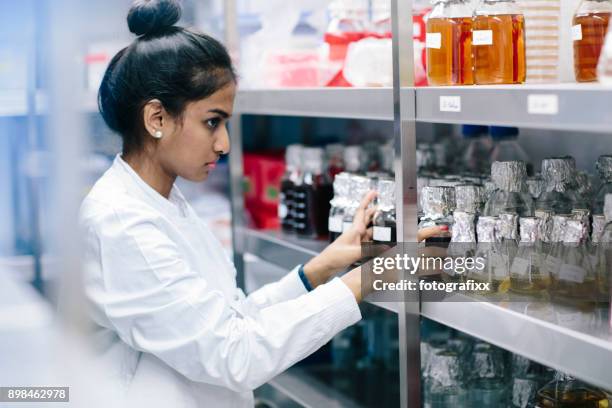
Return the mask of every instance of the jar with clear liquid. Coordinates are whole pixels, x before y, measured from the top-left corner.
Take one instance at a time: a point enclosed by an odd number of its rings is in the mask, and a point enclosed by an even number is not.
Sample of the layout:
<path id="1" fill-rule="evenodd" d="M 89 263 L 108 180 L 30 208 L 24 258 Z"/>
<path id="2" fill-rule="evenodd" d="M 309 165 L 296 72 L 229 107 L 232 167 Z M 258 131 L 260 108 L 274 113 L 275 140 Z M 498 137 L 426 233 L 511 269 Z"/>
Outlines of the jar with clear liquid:
<path id="1" fill-rule="evenodd" d="M 475 258 L 485 259 L 485 264 L 483 269 L 475 268 L 469 271 L 468 278 L 477 282 L 485 283 L 489 283 L 490 292 L 496 292 L 506 276 L 506 267 L 501 246 L 496 236 L 496 228 L 499 220 L 497 217 L 479 216 L 477 223 L 477 239 L 478 241 Z"/>
<path id="2" fill-rule="evenodd" d="M 607 228 L 608 223 L 607 220 L 612 220 L 612 195 L 610 195 L 610 205 L 608 217 L 601 215 L 593 215 L 591 246 L 590 253 L 592 259 L 593 267 L 595 271 L 599 295 L 598 303 L 606 303 L 610 301 L 610 274 L 607 265 L 612 265 L 612 224 Z"/>
<path id="3" fill-rule="evenodd" d="M 556 378 L 544 386 L 537 394 L 537 407 L 546 408 L 608 408 L 609 404 L 605 393 L 578 380 L 566 374 L 557 373 Z"/>
<path id="4" fill-rule="evenodd" d="M 506 162 L 494 162 L 491 171 L 491 176 L 496 188 L 487 202 L 485 206 L 484 214 L 488 216 L 497 216 L 502 213 L 515 213 L 522 217 L 533 216 L 534 212 L 534 205 L 532 197 L 526 190 L 525 180 L 527 177 L 526 163 L 517 161 L 510 161 Z"/>
<path id="5" fill-rule="evenodd" d="M 426 383 L 429 406 L 433 408 L 462 407 L 467 406 L 467 396 L 464 372 L 461 359 L 458 353 L 454 351 L 441 351 L 431 356 L 428 366 L 428 379 Z"/>
<path id="6" fill-rule="evenodd" d="M 604 155 L 599 157 L 596 164 L 596 168 L 599 174 L 601 181 L 601 185 L 598 190 L 593 201 L 592 208 L 593 206 L 593 214 L 604 214 L 604 201 L 607 194 L 612 194 L 612 155 Z"/>
<path id="7" fill-rule="evenodd" d="M 296 186 L 299 182 L 301 174 L 301 156 L 303 147 L 300 145 L 291 145 L 286 148 L 285 159 L 286 165 L 284 174 L 281 180 L 281 185 L 279 198 L 278 214 L 283 232 L 294 232 L 294 223 L 293 214 L 294 210 L 295 190 Z"/>
<path id="8" fill-rule="evenodd" d="M 525 27 L 525 20 L 520 8 L 514 0 L 482 0 L 476 9 L 473 21 L 473 39 L 472 44 L 474 60 L 474 80 L 476 84 L 516 84 L 525 82 L 526 76 Z"/>
<path id="9" fill-rule="evenodd" d="M 543 269 L 542 253 L 539 236 L 540 228 L 540 219 L 533 217 L 520 218 L 520 231 L 521 239 L 517 253 L 512 262 L 510 269 L 510 287 L 513 292 L 524 294 L 538 294 L 546 289 L 548 285 L 548 278 Z"/>
<path id="10" fill-rule="evenodd" d="M 348 205 L 349 201 L 349 191 L 350 177 L 348 173 L 343 172 L 335 176 L 333 183 L 334 196 L 331 201 L 330 216 L 329 214 L 328 226 L 330 242 L 333 242 L 342 233 L 344 212 Z"/>
<path id="11" fill-rule="evenodd" d="M 556 214 L 566 214 L 571 212 L 574 207 L 576 200 L 569 188 L 573 181 L 576 172 L 574 159 L 565 157 L 563 158 L 550 158 L 542 160 L 542 175 L 546 183 L 546 187 L 544 192 L 540 196 L 536 202 L 535 209 L 538 210 L 550 211 Z"/>
<path id="12" fill-rule="evenodd" d="M 436 0 L 433 8 L 428 17 L 426 26 L 427 74 L 429 84 L 433 86 L 458 85 L 470 85 L 474 83 L 473 76 L 472 47 L 472 16 L 473 10 L 468 0 Z"/>
<path id="13" fill-rule="evenodd" d="M 508 398 L 507 391 L 507 386 L 505 376 L 505 357 L 503 353 L 500 349 L 490 346 L 488 347 L 475 347 L 470 355 L 469 362 L 469 406 L 474 407 L 495 407 L 504 406 Z"/>
<path id="14" fill-rule="evenodd" d="M 574 69 L 577 82 L 588 82 L 597 81 L 597 68 L 607 31 L 612 10 L 612 1 L 608 0 L 582 0 L 579 7 L 574 16 L 572 24 L 572 36 L 574 48 Z"/>

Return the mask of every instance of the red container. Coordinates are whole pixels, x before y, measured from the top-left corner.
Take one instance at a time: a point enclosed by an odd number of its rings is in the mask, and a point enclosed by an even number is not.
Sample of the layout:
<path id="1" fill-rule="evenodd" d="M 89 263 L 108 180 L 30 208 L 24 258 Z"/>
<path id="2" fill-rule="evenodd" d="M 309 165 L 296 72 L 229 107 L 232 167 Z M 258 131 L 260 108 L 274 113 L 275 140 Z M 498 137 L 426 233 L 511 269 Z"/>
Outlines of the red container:
<path id="1" fill-rule="evenodd" d="M 244 189 L 245 199 L 245 205 L 255 223 L 255 227 L 263 229 L 279 228 L 278 210 L 280 186 L 281 180 L 285 170 L 285 164 L 283 154 L 274 152 L 269 153 L 244 153 L 244 165 L 245 185 Z"/>

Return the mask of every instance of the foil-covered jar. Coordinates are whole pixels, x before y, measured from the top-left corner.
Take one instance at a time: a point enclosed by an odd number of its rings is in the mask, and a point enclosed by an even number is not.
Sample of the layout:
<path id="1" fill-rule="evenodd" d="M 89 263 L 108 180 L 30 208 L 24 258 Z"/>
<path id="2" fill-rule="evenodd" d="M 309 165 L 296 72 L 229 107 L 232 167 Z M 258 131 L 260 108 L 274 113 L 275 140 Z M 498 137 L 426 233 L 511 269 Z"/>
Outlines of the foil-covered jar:
<path id="1" fill-rule="evenodd" d="M 530 194 L 526 191 L 525 182 L 527 175 L 526 163 L 519 161 L 508 161 L 506 162 L 494 162 L 492 166 L 492 179 L 495 184 L 496 189 L 486 203 L 484 214 L 488 216 L 498 216 L 502 213 L 515 213 L 521 216 L 533 216 L 533 199 Z"/>
<path id="2" fill-rule="evenodd" d="M 570 184 L 575 184 L 575 176 L 576 172 L 574 159 L 570 157 L 562 157 L 558 158 L 549 158 L 542 161 L 542 175 L 546 184 L 545 190 L 540 196 L 536 202 L 535 210 L 549 210 L 556 214 L 563 214 L 571 212 L 575 205 L 576 198 L 569 188 Z"/>
<path id="3" fill-rule="evenodd" d="M 443 186 L 427 186 L 422 188 L 421 205 L 423 212 L 422 220 L 429 223 L 429 226 L 443 224 L 452 224 L 452 214 L 455 209 L 456 204 L 455 197 L 455 190 L 453 187 Z"/>
<path id="4" fill-rule="evenodd" d="M 456 205 L 456 211 L 461 211 L 473 214 L 479 214 L 481 211 L 483 203 L 484 192 L 482 186 L 470 184 L 464 184 L 455 186 Z"/>
<path id="5" fill-rule="evenodd" d="M 599 157 L 596 164 L 596 168 L 599 174 L 601 181 L 601 185 L 595 195 L 592 206 L 594 214 L 604 214 L 605 195 L 612 194 L 612 155 L 604 155 Z"/>
<path id="6" fill-rule="evenodd" d="M 544 191 L 546 186 L 543 178 L 539 176 L 529 177 L 526 181 L 527 190 L 530 194 L 534 200 L 537 200 Z"/>

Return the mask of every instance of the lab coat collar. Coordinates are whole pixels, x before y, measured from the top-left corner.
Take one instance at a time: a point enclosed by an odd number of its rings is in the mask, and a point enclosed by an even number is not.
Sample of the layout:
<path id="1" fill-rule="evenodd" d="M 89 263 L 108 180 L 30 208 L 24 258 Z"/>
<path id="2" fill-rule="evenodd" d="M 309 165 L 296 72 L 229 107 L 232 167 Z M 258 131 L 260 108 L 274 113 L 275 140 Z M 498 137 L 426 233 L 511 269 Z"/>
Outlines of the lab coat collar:
<path id="1" fill-rule="evenodd" d="M 122 178 L 127 181 L 135 187 L 141 197 L 164 213 L 177 216 L 183 218 L 188 216 L 188 209 L 186 201 L 184 197 L 175 183 L 170 192 L 169 198 L 167 199 L 145 182 L 131 167 L 128 163 L 123 160 L 120 154 L 117 154 L 113 163 L 113 167 L 117 169 Z"/>

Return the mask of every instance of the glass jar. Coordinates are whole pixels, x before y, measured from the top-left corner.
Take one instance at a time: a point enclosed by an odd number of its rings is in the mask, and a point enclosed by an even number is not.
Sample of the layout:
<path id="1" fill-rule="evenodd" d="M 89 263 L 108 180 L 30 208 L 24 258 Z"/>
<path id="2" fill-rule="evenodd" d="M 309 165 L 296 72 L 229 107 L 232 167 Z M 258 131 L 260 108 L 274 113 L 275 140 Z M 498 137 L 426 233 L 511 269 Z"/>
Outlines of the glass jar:
<path id="1" fill-rule="evenodd" d="M 343 232 L 349 229 L 352 225 L 355 213 L 361 201 L 370 189 L 370 179 L 363 176 L 351 174 L 350 176 L 348 201 L 344 212 L 342 232 Z"/>
<path id="2" fill-rule="evenodd" d="M 575 162 L 573 158 L 563 157 L 565 158 L 550 158 L 542 160 L 542 175 L 546 183 L 546 187 L 544 192 L 540 196 L 536 202 L 535 209 L 538 210 L 550 211 L 556 214 L 566 214 L 571 212 L 576 202 L 575 196 L 570 191 L 569 186 L 574 183 L 575 169 Z"/>
<path id="3" fill-rule="evenodd" d="M 494 292 L 498 290 L 500 284 L 505 278 L 505 266 L 499 241 L 496 236 L 496 229 L 499 219 L 496 217 L 480 216 L 477 222 L 477 238 L 478 242 L 475 257 L 485 259 L 485 265 L 483 269 L 474 268 L 468 272 L 468 278 L 478 282 L 489 283 L 490 292 Z"/>
<path id="4" fill-rule="evenodd" d="M 427 20 L 426 27 L 427 77 L 430 85 L 434 86 L 457 85 L 470 85 L 474 83 L 473 76 L 472 47 L 472 19 L 473 9 L 468 0 L 436 0 Z"/>
<path id="5" fill-rule="evenodd" d="M 463 125 L 462 128 L 462 137 L 468 142 L 463 154 L 463 168 L 476 174 L 483 174 L 490 169 L 491 162 L 489 157 L 492 147 L 491 139 L 488 136 L 488 128 L 485 126 Z"/>
<path id="6" fill-rule="evenodd" d="M 472 45 L 474 60 L 474 80 L 476 84 L 516 84 L 525 82 L 526 74 L 525 33 L 524 27 L 525 21 L 522 11 L 515 0 L 482 0 L 476 9 L 473 21 L 473 38 Z"/>
<path id="7" fill-rule="evenodd" d="M 378 211 L 373 220 L 373 241 L 376 243 L 396 243 L 396 228 L 395 195 L 395 181 L 388 179 L 380 179 L 377 186 L 378 195 L 377 202 Z"/>
<path id="8" fill-rule="evenodd" d="M 423 215 L 419 224 L 419 229 L 434 226 L 448 226 L 449 232 L 444 232 L 435 237 L 429 238 L 425 241 L 429 243 L 438 242 L 450 242 L 451 238 L 450 229 L 453 223 L 453 219 L 452 214 L 455 209 L 455 191 L 453 187 L 439 186 L 428 186 L 422 188 L 421 195 L 421 206 L 423 211 Z"/>
<path id="9" fill-rule="evenodd" d="M 597 80 L 597 67 L 608 28 L 610 16 L 612 12 L 612 1 L 608 0 L 582 0 L 574 16 L 572 24 L 572 38 L 574 46 L 574 69 L 577 82 L 591 82 Z"/>
<path id="10" fill-rule="evenodd" d="M 504 406 L 508 398 L 506 390 L 507 389 L 505 377 L 505 357 L 502 351 L 499 349 L 487 344 L 480 343 L 475 347 L 470 356 L 469 365 L 469 406 L 476 407 L 499 407 Z"/>
<path id="11" fill-rule="evenodd" d="M 462 367 L 462 363 L 459 354 L 453 351 L 444 350 L 437 353 L 430 357 L 428 367 L 428 378 L 426 386 L 428 390 L 429 406 L 433 408 L 462 407 L 467 406 L 467 396 L 465 380 L 465 376 Z"/>
<path id="12" fill-rule="evenodd" d="M 603 155 L 598 158 L 596 165 L 596 168 L 599 174 L 601 180 L 601 184 L 595 196 L 592 207 L 593 207 L 593 214 L 603 214 L 605 196 L 608 194 L 612 194 L 612 155 Z"/>
<path id="13" fill-rule="evenodd" d="M 525 181 L 527 172 L 525 163 L 517 161 L 509 161 L 507 162 L 494 162 L 492 166 L 491 175 L 496 188 L 487 202 L 485 206 L 484 214 L 488 216 L 497 216 L 504 212 L 509 213 L 515 213 L 522 217 L 533 216 L 534 212 L 533 207 L 534 207 L 533 200 L 530 194 L 526 192 Z"/>
<path id="14" fill-rule="evenodd" d="M 348 173 L 343 172 L 335 176 L 333 183 L 334 196 L 330 203 L 331 205 L 328 223 L 328 227 L 330 238 L 330 242 L 332 242 L 342 233 L 344 213 L 348 205 L 349 197 L 350 177 Z"/>
<path id="15" fill-rule="evenodd" d="M 540 219 L 533 217 L 520 218 L 520 230 L 521 240 L 519 244 L 517 253 L 512 262 L 510 269 L 510 287 L 512 291 L 523 294 L 539 294 L 547 288 L 548 284 L 548 277 L 544 272 L 542 267 L 543 265 L 542 254 L 539 236 L 540 230 Z"/>
<path id="16" fill-rule="evenodd" d="M 591 408 L 600 408 L 608 406 L 608 400 L 605 393 L 582 382 L 566 374 L 561 373 L 557 373 L 554 380 L 545 385 L 537 394 L 537 406 L 544 408 L 572 407 Z"/>
<path id="17" fill-rule="evenodd" d="M 491 161 L 522 161 L 526 163 L 527 167 L 527 173 L 531 175 L 531 161 L 528 155 L 518 142 L 519 134 L 519 129 L 514 127 L 509 127 L 491 126 L 489 131 L 493 144 L 493 148 L 491 152 Z"/>
<path id="18" fill-rule="evenodd" d="M 299 183 L 301 175 L 301 157 L 303 145 L 289 145 L 286 150 L 285 155 L 285 172 L 281 180 L 281 185 L 279 197 L 278 215 L 283 232 L 294 232 L 294 221 L 293 217 L 294 207 L 294 196 L 296 185 Z"/>
<path id="19" fill-rule="evenodd" d="M 477 215 L 481 213 L 483 207 L 484 191 L 483 187 L 479 185 L 467 184 L 463 184 L 455 186 L 455 191 L 456 211 L 462 211 L 468 213 Z"/>

